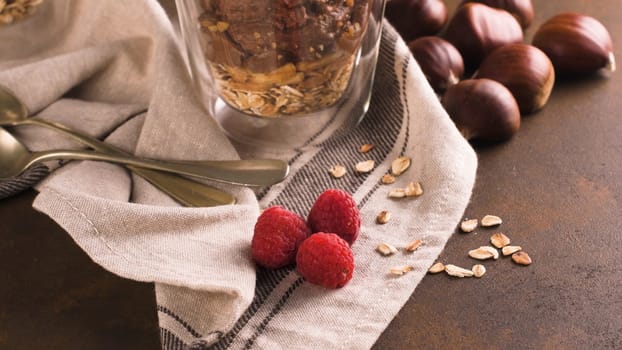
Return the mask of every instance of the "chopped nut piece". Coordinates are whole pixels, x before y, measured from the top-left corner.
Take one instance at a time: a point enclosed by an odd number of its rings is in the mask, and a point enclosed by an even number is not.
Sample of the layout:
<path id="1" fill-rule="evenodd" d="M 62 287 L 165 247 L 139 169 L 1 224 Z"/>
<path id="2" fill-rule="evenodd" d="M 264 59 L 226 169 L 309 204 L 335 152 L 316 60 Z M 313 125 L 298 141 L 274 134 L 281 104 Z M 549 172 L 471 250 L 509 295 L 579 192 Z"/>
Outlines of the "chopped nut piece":
<path id="1" fill-rule="evenodd" d="M 396 180 L 397 179 L 393 176 L 389 174 L 386 174 L 382 176 L 381 181 L 382 184 L 391 184 L 395 182 Z"/>
<path id="2" fill-rule="evenodd" d="M 0 25 L 13 23 L 22 19 L 35 11 L 37 6 L 41 4 L 44 0 L 0 0 Z"/>
<path id="3" fill-rule="evenodd" d="M 404 189 L 406 197 L 417 197 L 423 194 L 423 190 L 419 182 L 409 182 L 407 186 L 405 190 Z"/>
<path id="4" fill-rule="evenodd" d="M 520 246 L 504 246 L 502 249 L 502 253 L 504 256 L 508 256 L 513 254 L 517 252 L 522 250 L 522 247 Z"/>
<path id="5" fill-rule="evenodd" d="M 502 219 L 500 217 L 492 215 L 485 215 L 481 220 L 481 225 L 484 227 L 488 227 L 500 225 L 502 223 Z"/>
<path id="6" fill-rule="evenodd" d="M 437 262 L 430 267 L 428 271 L 429 273 L 434 274 L 439 273 L 445 270 L 445 266 L 443 263 L 439 262 Z"/>
<path id="7" fill-rule="evenodd" d="M 474 277 L 479 278 L 481 278 L 486 272 L 486 267 L 480 264 L 475 264 L 477 265 L 473 265 L 472 270 Z"/>
<path id="8" fill-rule="evenodd" d="M 405 190 L 400 188 L 395 188 L 397 189 L 392 189 L 389 193 L 389 197 L 392 198 L 402 198 L 406 197 L 406 193 Z"/>
<path id="9" fill-rule="evenodd" d="M 389 221 L 391 217 L 391 213 L 385 210 L 386 211 L 381 211 L 378 215 L 376 219 L 377 223 L 381 224 L 385 224 Z"/>
<path id="10" fill-rule="evenodd" d="M 346 168 L 344 166 L 340 165 L 334 165 L 329 171 L 331 175 L 335 178 L 340 178 L 344 176 L 347 172 Z"/>
<path id="11" fill-rule="evenodd" d="M 445 265 L 445 271 L 448 275 L 457 277 L 461 278 L 466 277 L 472 277 L 474 274 L 472 270 L 469 270 L 452 264 L 449 264 Z"/>
<path id="12" fill-rule="evenodd" d="M 533 262 L 532 261 L 530 257 L 526 252 L 522 251 L 518 251 L 512 255 L 512 260 L 516 263 L 520 265 L 529 265 Z"/>
<path id="13" fill-rule="evenodd" d="M 355 168 L 357 172 L 362 173 L 367 173 L 373 170 L 375 163 L 373 160 L 368 160 L 366 161 L 362 161 L 356 164 Z"/>
<path id="14" fill-rule="evenodd" d="M 406 246 L 406 251 L 411 252 L 412 252 L 418 249 L 423 243 L 424 242 L 420 239 L 415 239 Z"/>
<path id="15" fill-rule="evenodd" d="M 492 258 L 496 260 L 497 258 L 498 260 L 499 255 L 498 251 L 494 248 L 489 246 L 481 246 L 481 247 L 469 251 L 468 254 L 470 257 L 479 260 L 484 260 Z"/>
<path id="16" fill-rule="evenodd" d="M 408 157 L 399 157 L 392 162 L 391 168 L 391 172 L 394 176 L 398 176 L 405 172 L 410 166 L 411 164 L 411 159 Z"/>
<path id="17" fill-rule="evenodd" d="M 374 148 L 374 145 L 369 143 L 365 143 L 367 144 L 363 144 L 360 148 L 360 152 L 362 153 L 366 153 L 370 151 Z"/>
<path id="18" fill-rule="evenodd" d="M 466 233 L 469 233 L 473 231 L 477 228 L 478 224 L 478 220 L 476 219 L 466 219 L 461 222 L 460 227 L 461 230 Z"/>
<path id="19" fill-rule="evenodd" d="M 378 252 L 385 256 L 388 256 L 393 254 L 397 252 L 398 251 L 395 247 L 388 243 L 384 243 L 384 242 L 378 245 L 376 249 Z"/>
<path id="20" fill-rule="evenodd" d="M 220 21 L 216 23 L 217 30 L 220 32 L 224 32 L 229 28 L 229 24 L 228 22 Z"/>
<path id="21" fill-rule="evenodd" d="M 497 248 L 502 248 L 510 244 L 511 240 L 506 235 L 501 232 L 497 232 L 492 235 L 490 239 L 491 244 Z"/>
<path id="22" fill-rule="evenodd" d="M 404 265 L 406 266 L 400 266 L 391 268 L 390 270 L 391 274 L 399 276 L 403 275 L 415 269 L 413 267 L 409 265 Z"/>

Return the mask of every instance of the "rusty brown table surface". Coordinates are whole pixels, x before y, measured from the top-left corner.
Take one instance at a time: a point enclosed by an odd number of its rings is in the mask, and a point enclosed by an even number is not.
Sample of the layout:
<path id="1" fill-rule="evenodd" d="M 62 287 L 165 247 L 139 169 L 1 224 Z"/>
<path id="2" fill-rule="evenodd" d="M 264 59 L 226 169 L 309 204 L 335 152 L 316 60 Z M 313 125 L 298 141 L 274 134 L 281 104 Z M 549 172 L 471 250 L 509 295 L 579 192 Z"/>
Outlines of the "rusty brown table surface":
<path id="1" fill-rule="evenodd" d="M 475 148 L 479 155 L 478 178 L 466 216 L 474 218 L 493 213 L 505 219 L 500 229 L 530 254 L 534 261 L 531 266 L 521 267 L 504 258 L 484 263 L 489 271 L 482 279 L 454 279 L 443 274 L 426 276 L 410 299 L 378 340 L 373 349 L 622 349 L 622 119 L 622 71 L 609 77 L 598 75 L 576 80 L 558 80 L 548 105 L 540 112 L 524 118 L 520 131 L 514 139 L 502 145 Z M 0 202 L 0 349 L 159 349 L 159 338 L 153 285 L 126 280 L 109 273 L 91 261 L 60 227 L 30 207 L 35 194 L 31 191 Z M 567 0 L 561 1 L 535 0 L 536 20 L 525 35 L 529 41 L 537 26 L 552 15 L 565 11 L 581 12 L 599 18 L 612 33 L 617 56 L 622 58 L 622 3 L 618 0 Z M 465 252 L 488 242 L 491 230 L 478 230 L 477 234 L 455 234 L 449 241 L 439 260 L 465 266 L 474 264 Z M 458 3 L 447 1 L 450 10 Z"/>

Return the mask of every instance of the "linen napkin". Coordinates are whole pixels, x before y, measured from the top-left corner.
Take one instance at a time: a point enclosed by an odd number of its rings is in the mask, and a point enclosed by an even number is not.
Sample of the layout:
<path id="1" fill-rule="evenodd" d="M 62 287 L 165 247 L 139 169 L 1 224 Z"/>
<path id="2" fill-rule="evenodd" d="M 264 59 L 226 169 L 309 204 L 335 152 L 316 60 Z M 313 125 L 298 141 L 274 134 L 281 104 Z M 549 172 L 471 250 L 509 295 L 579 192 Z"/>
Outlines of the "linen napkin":
<path id="1" fill-rule="evenodd" d="M 337 137 L 329 125 L 298 150 L 266 153 L 229 142 L 195 97 L 181 56 L 175 32 L 161 7 L 153 0 L 122 2 L 86 0 L 46 0 L 32 17 L 0 29 L 29 40 L 0 41 L 0 82 L 25 102 L 31 113 L 94 135 L 135 154 L 154 158 L 219 159 L 268 155 L 290 161 L 291 173 L 283 183 L 255 192 L 245 188 L 213 184 L 236 195 L 240 204 L 209 208 L 183 208 L 143 180 L 114 164 L 92 162 L 48 163 L 53 172 L 37 185 L 38 195 L 33 206 L 60 224 L 97 264 L 122 277 L 155 283 L 163 349 L 300 349 L 304 348 L 369 349 L 412 293 L 443 248 L 466 208 L 475 179 L 476 155 L 443 110 L 403 41 L 390 26 L 385 24 L 370 109 L 360 125 L 348 135 Z M 327 290 L 304 281 L 293 268 L 270 270 L 255 267 L 249 255 L 253 227 L 261 208 L 280 204 L 305 217 L 316 197 L 327 188 L 340 188 L 352 193 L 361 211 L 362 223 L 360 238 L 354 243 L 355 270 L 352 282 L 339 290 Z M 9 129 L 31 150 L 80 146 L 47 130 L 34 127 L 17 127 Z M 412 166 L 391 186 L 378 182 L 395 158 L 402 155 L 412 158 Z M 382 257 L 374 249 L 383 241 L 401 248 L 414 239 L 422 239 L 423 245 L 413 253 Z M 420 181 L 425 192 L 421 197 L 393 200 L 386 195 L 391 188 L 404 187 L 411 181 Z M 353 164 L 371 158 L 377 165 L 370 174 L 355 174 Z M 327 170 L 335 164 L 347 165 L 349 172 L 342 179 L 332 179 Z M 411 265 L 414 270 L 400 277 L 388 273 L 393 266 Z M 54 43 L 38 39 L 38 34 L 49 29 L 59 33 Z M 376 215 L 384 209 L 393 214 L 386 225 L 376 224 Z M 357 149 L 366 142 L 376 145 L 372 151 L 362 155 Z"/>

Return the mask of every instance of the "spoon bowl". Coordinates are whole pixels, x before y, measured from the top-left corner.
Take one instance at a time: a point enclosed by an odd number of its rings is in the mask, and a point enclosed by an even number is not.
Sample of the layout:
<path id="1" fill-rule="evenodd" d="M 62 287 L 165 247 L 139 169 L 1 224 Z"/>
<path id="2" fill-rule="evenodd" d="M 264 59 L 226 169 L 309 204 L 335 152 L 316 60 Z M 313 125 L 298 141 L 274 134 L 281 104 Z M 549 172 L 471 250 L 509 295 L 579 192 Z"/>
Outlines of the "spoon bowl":
<path id="1" fill-rule="evenodd" d="M 27 110 L 24 104 L 12 94 L 0 85 L 0 125 L 13 125 L 23 119 L 27 118 L 28 114 Z"/>

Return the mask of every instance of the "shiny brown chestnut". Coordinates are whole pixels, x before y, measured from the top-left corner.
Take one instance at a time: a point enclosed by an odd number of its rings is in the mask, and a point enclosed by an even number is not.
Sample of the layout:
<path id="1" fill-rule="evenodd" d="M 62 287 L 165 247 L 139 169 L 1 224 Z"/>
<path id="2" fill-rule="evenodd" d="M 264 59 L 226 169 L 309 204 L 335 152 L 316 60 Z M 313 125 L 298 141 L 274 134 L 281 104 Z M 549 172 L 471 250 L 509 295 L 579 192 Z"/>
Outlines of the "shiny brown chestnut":
<path id="1" fill-rule="evenodd" d="M 448 88 L 442 98 L 441 103 L 464 137 L 468 140 L 478 140 L 490 142 L 499 142 L 509 140 L 520 129 L 520 115 L 519 108 L 511 92 L 501 84 L 493 80 L 487 79 L 468 79 Z"/>
<path id="2" fill-rule="evenodd" d="M 450 86 L 459 82 L 464 72 L 464 66 L 462 57 L 456 48 L 449 42 L 441 38 L 434 36 L 425 36 L 417 39 L 408 43 L 410 50 L 420 66 L 429 83 L 436 92 L 443 92 Z"/>
<path id="3" fill-rule="evenodd" d="M 523 28 L 527 28 L 533 22 L 534 14 L 534 10 L 533 5 L 531 0 L 463 0 L 462 4 L 469 2 L 477 2 L 485 4 L 492 7 L 505 10 L 512 14 L 519 22 Z"/>
<path id="4" fill-rule="evenodd" d="M 594 18 L 589 16 L 576 13 L 564 13 L 555 16 L 546 21 L 535 33 L 532 43 L 546 53 L 550 58 L 558 74 L 589 74 L 604 68 L 615 72 L 615 61 L 612 41 L 609 33 L 603 24 Z"/>
<path id="5" fill-rule="evenodd" d="M 515 98 L 522 113 L 526 114 L 534 112 L 542 108 L 548 102 L 555 80 L 555 71 L 549 58 L 540 49 L 527 44 L 517 43 L 506 45 L 496 49 L 486 57 L 475 74 L 474 78 L 486 78 L 496 80 L 508 88 Z"/>
<path id="6" fill-rule="evenodd" d="M 406 41 L 412 40 L 421 36 L 434 35 L 440 32 L 446 23 L 448 18 L 447 6 L 443 0 L 387 0 L 385 8 L 385 16 L 388 20 Z"/>
<path id="7" fill-rule="evenodd" d="M 462 55 L 466 65 L 473 68 L 477 67 L 483 58 L 494 49 L 503 45 L 511 43 L 522 42 L 523 38 L 523 32 L 521 27 L 517 20 L 507 11 L 493 8 L 483 4 L 477 3 L 466 3 L 458 8 L 455 14 L 449 23 L 444 37 L 450 42 L 459 50 Z"/>

